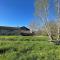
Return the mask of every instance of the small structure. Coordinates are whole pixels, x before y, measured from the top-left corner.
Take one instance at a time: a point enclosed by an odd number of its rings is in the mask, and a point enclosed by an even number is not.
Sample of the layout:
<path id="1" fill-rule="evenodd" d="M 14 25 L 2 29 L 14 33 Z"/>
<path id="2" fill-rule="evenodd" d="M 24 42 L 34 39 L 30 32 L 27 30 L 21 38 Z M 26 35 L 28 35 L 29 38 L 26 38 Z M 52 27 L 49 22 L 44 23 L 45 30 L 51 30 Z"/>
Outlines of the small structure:
<path id="1" fill-rule="evenodd" d="M 28 27 L 22 26 L 24 27 L 19 27 L 21 28 L 17 31 L 21 34 L 18 35 L 29 36 L 34 34 L 32 33 L 31 33 L 30 29 L 26 28 Z"/>
<path id="2" fill-rule="evenodd" d="M 24 26 L 20 27 L 12 27 L 0 26 L 0 35 L 21 35 L 25 36 L 32 35 L 32 32 L 31 34 L 30 29 L 28 29 L 28 28 Z"/>

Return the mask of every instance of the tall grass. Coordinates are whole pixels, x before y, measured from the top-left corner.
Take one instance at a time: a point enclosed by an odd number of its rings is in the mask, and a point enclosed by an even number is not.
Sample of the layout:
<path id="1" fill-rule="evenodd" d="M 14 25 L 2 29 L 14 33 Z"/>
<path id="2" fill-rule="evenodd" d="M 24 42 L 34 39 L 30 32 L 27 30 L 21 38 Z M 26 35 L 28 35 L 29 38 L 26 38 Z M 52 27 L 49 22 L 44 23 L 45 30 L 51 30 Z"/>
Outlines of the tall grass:
<path id="1" fill-rule="evenodd" d="M 49 42 L 48 39 L 48 37 L 44 36 L 46 37 L 42 36 L 40 37 L 32 36 L 34 37 L 30 36 L 1 36 L 0 39 L 0 60 L 60 60 L 60 45 L 54 45 L 54 44 Z M 3 39 L 4 39 L 4 40 L 3 41 Z"/>

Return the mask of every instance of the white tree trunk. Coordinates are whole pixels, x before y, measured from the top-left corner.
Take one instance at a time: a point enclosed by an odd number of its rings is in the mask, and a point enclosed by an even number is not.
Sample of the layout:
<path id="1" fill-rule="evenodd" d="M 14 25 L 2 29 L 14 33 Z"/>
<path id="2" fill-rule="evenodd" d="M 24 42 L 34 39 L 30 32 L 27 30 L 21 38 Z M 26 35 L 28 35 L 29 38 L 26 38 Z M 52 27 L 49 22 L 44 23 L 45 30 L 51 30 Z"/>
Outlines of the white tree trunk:
<path id="1" fill-rule="evenodd" d="M 52 39 L 51 32 L 49 24 L 47 29 L 48 17 L 48 12 L 47 14 L 48 8 L 48 6 L 47 8 L 46 6 L 45 11 L 46 17 L 45 15 L 46 19 L 46 23 L 45 21 L 46 29 L 46 30 L 48 34 L 50 40 L 49 41 L 53 40 Z"/>
<path id="2" fill-rule="evenodd" d="M 44 20 L 42 16 L 40 16 L 42 20 L 45 25 L 45 28 L 49 38 L 49 41 L 52 41 L 51 32 L 50 33 L 50 28 L 47 28 L 47 20 L 45 21 L 44 22 L 45 18 Z"/>
<path id="3" fill-rule="evenodd" d="M 57 40 L 59 40 L 59 26 L 58 29 L 58 35 Z"/>
<path id="4" fill-rule="evenodd" d="M 60 31 L 59 26 L 60 25 L 59 22 L 60 24 L 59 17 L 59 11 L 60 13 L 59 6 L 59 0 L 57 3 L 58 15 L 58 24 L 57 22 L 58 28 L 58 32 L 57 30 L 58 35 L 57 40 L 59 40 L 59 35 Z"/>

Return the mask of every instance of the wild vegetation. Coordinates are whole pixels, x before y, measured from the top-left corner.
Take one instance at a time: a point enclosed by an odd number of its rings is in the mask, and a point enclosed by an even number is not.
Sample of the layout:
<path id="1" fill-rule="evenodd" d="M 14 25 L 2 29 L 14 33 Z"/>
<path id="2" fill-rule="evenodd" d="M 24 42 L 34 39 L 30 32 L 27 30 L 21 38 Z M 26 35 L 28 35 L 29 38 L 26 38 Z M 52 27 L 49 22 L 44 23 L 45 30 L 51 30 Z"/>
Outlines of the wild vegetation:
<path id="1" fill-rule="evenodd" d="M 35 14 L 38 19 L 37 19 L 37 23 L 34 24 L 32 23 L 30 25 L 32 25 L 32 26 L 30 26 L 30 29 L 33 26 L 33 28 L 35 30 L 34 27 L 37 27 L 36 24 L 39 23 L 39 21 L 40 21 L 40 24 L 41 24 L 40 29 L 41 29 L 42 24 L 46 32 L 50 39 L 49 39 L 51 42 L 52 40 L 60 40 L 60 1 L 59 0 L 54 0 L 50 2 L 50 0 L 35 0 Z M 50 19 L 51 17 L 49 18 L 50 14 L 53 14 L 56 15 L 53 20 Z M 55 14 L 54 13 L 51 13 L 51 7 L 54 7 L 52 8 L 52 11 L 55 11 Z M 52 2 L 54 3 L 52 4 Z M 51 22 L 53 22 L 52 24 Z M 38 21 L 38 20 L 40 20 Z M 52 5 L 52 6 L 51 6 Z M 51 16 L 52 16 L 52 15 Z M 39 24 L 38 25 L 39 25 Z M 38 28 L 39 29 L 39 28 Z M 32 30 L 32 29 L 31 30 Z M 53 38 L 54 37 L 54 38 Z"/>
<path id="2" fill-rule="evenodd" d="M 34 37 L 30 36 L 0 36 L 0 60 L 60 60 L 60 45 L 56 45 L 53 43 L 48 41 L 49 38 L 46 36 L 32 36 Z"/>

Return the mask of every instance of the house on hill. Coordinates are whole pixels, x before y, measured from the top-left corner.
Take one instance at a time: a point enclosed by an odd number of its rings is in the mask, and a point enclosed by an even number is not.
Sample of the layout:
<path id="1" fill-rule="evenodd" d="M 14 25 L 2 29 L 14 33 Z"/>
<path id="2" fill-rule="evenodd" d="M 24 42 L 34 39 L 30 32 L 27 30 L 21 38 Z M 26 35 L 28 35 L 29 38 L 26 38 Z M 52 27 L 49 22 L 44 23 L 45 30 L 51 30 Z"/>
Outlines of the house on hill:
<path id="1" fill-rule="evenodd" d="M 31 34 L 30 29 L 28 29 L 28 28 L 24 26 L 20 27 L 12 27 L 0 26 L 0 35 L 24 35 L 22 36 L 32 35 L 32 32 Z"/>

